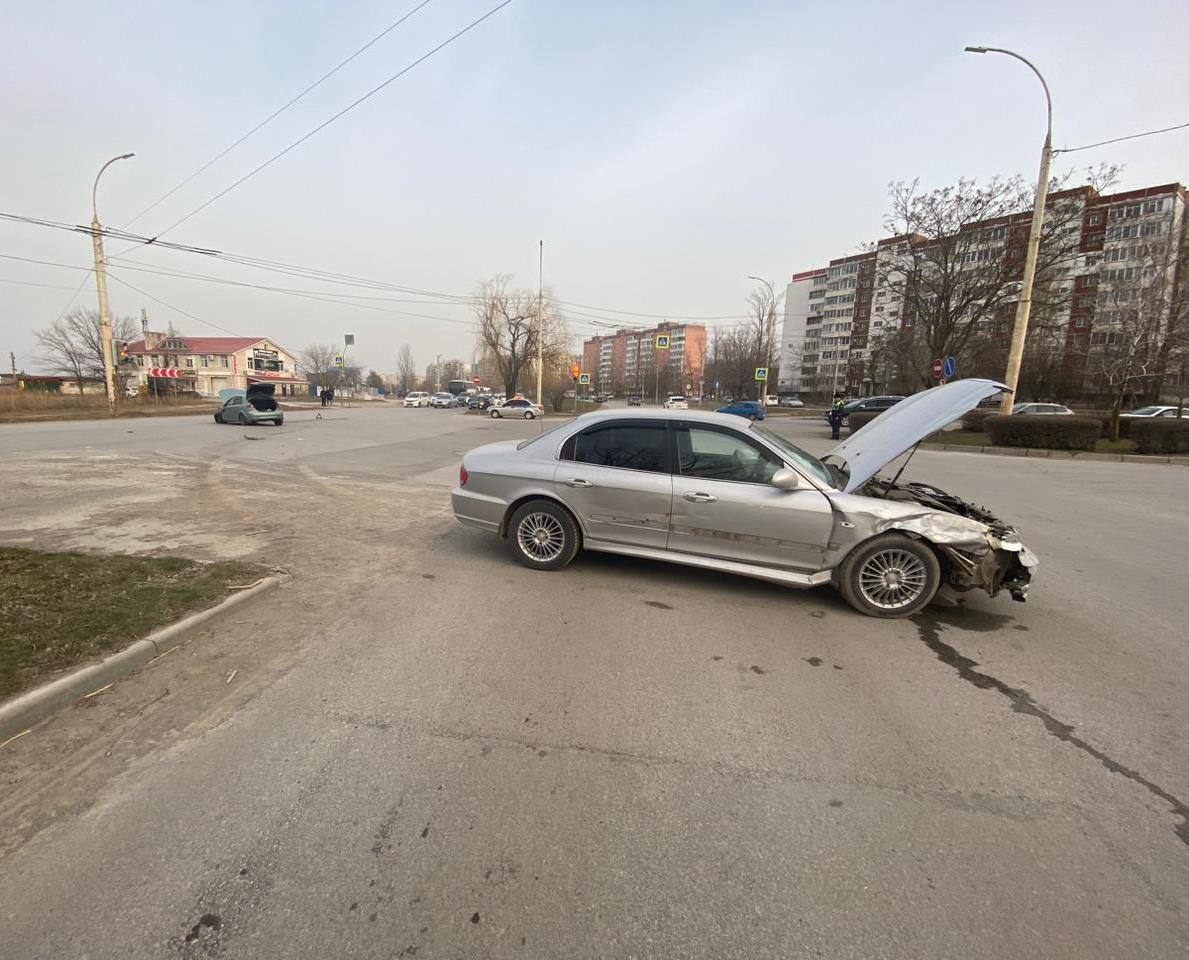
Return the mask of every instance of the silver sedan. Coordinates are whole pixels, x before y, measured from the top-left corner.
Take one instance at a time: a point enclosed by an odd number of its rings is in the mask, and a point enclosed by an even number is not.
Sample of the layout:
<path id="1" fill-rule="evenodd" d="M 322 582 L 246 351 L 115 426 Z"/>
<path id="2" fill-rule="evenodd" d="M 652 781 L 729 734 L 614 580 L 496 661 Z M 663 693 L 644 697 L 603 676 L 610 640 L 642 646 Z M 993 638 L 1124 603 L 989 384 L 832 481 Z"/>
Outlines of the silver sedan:
<path id="1" fill-rule="evenodd" d="M 530 420 L 544 415 L 543 406 L 522 398 L 513 398 L 500 404 L 491 406 L 488 413 L 492 419 L 509 418 L 521 418 Z"/>
<path id="2" fill-rule="evenodd" d="M 876 473 L 919 441 L 1006 387 L 989 380 L 962 380 L 909 397 L 862 428 L 820 460 L 759 425 L 728 415 L 679 411 L 610 410 L 584 415 L 532 439 L 488 444 L 465 454 L 451 502 L 458 521 L 503 537 L 518 560 L 535 570 L 557 570 L 569 564 L 581 549 L 642 557 L 744 575 L 803 589 L 832 583 L 859 612 L 878 617 L 904 617 L 920 611 L 940 590 L 1004 592 L 1023 601 L 1037 561 L 1012 528 L 985 509 L 926 484 L 882 479 Z"/>

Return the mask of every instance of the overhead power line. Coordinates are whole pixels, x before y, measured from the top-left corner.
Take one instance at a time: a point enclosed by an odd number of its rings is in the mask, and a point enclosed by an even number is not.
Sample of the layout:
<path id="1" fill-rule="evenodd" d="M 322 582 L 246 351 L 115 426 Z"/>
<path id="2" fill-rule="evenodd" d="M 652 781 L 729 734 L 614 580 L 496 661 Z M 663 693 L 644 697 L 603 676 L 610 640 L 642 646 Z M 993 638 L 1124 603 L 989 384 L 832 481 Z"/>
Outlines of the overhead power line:
<path id="1" fill-rule="evenodd" d="M 1052 152 L 1058 154 L 1080 151 L 1111 144 L 1166 133 L 1189 127 L 1189 122 L 1164 128 L 1106 140 L 1073 148 L 1058 148 Z"/>
<path id="2" fill-rule="evenodd" d="M 248 180 L 340 118 L 443 49 L 510 4 L 513 0 L 505 0 L 415 60 L 283 149 L 170 225 L 156 234 L 150 242 L 155 242 L 157 238 L 171 231 Z"/>
<path id="3" fill-rule="evenodd" d="M 427 5 L 432 0 L 422 0 L 414 8 L 376 35 L 346 58 L 252 128 L 173 187 L 142 210 L 123 226 L 127 228 L 204 172 L 221 159 L 307 95 L 340 70 Z"/>

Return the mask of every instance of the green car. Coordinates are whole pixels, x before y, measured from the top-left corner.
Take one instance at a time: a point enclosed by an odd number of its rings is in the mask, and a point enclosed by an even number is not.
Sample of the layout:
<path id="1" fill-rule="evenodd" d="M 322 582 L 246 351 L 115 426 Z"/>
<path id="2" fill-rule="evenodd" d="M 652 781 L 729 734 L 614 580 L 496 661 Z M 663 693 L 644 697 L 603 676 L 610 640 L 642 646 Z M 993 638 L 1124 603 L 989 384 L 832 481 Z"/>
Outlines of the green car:
<path id="1" fill-rule="evenodd" d="M 244 425 L 263 423 L 272 423 L 278 426 L 283 425 L 283 412 L 274 397 L 275 385 L 267 383 L 254 383 L 249 386 L 245 395 L 231 396 L 214 415 L 215 422 Z"/>

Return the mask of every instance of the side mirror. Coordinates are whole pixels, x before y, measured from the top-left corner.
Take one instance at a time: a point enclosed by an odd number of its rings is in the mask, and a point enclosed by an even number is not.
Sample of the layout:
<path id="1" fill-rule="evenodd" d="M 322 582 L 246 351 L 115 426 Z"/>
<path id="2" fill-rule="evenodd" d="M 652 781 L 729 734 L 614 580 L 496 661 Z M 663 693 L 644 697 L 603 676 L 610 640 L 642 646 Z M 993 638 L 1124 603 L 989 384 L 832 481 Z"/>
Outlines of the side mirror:
<path id="1" fill-rule="evenodd" d="M 793 470 L 787 468 L 783 468 L 776 471 L 769 482 L 780 490 L 790 491 L 798 489 L 801 485 L 801 480 L 799 475 Z"/>

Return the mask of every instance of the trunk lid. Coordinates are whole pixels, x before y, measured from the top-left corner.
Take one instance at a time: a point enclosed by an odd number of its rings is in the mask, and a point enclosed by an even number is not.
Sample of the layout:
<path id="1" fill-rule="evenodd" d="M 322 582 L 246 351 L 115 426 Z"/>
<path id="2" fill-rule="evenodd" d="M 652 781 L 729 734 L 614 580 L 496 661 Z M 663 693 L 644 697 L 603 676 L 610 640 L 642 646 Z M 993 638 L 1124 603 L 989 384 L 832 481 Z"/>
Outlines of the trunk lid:
<path id="1" fill-rule="evenodd" d="M 975 408 L 982 400 L 1009 391 L 1005 384 L 985 379 L 964 379 L 923 391 L 908 397 L 881 414 L 830 451 L 823 459 L 834 464 L 848 473 L 843 492 L 851 492 L 865 483 L 881 469 L 925 438 Z"/>
<path id="2" fill-rule="evenodd" d="M 271 411 L 276 409 L 276 403 L 274 398 L 275 390 L 275 384 L 269 383 L 249 383 L 246 392 L 246 400 L 254 409 L 262 411 Z"/>

